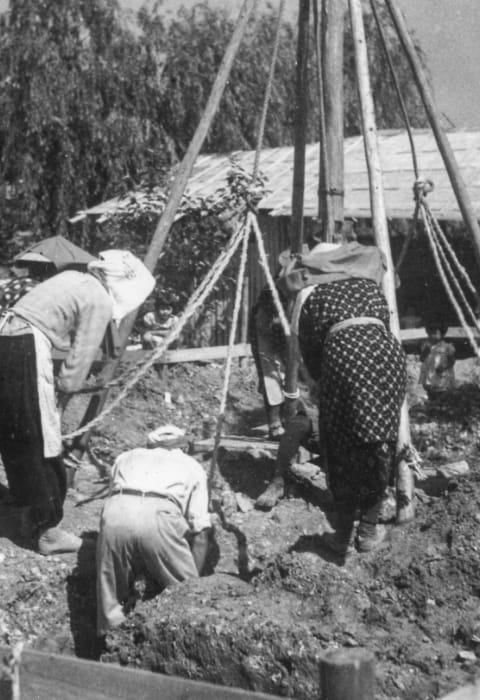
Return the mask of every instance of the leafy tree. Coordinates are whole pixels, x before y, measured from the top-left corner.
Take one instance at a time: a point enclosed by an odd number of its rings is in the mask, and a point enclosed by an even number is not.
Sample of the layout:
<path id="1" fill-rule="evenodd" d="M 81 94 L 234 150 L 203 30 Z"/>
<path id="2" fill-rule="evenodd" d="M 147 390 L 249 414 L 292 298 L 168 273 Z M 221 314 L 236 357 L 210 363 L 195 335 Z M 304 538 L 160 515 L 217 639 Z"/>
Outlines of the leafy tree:
<path id="1" fill-rule="evenodd" d="M 0 39 L 0 166 L 7 196 L 0 203 L 1 236 L 8 239 L 15 228 L 33 228 L 38 236 L 65 233 L 68 215 L 118 192 L 148 174 L 162 172 L 167 164 L 164 145 L 166 137 L 158 125 L 158 66 L 136 36 L 119 24 L 115 0 L 61 0 L 11 0 L 11 12 Z"/>
<path id="2" fill-rule="evenodd" d="M 179 156 L 183 155 L 193 134 L 235 24 L 226 8 L 215 9 L 200 3 L 189 10 L 182 8 L 167 30 L 162 26 L 167 61 L 163 77 L 165 82 L 161 111 L 162 124 L 174 141 Z M 271 7 L 252 21 L 237 56 L 218 112 L 204 146 L 205 152 L 224 152 L 255 147 L 275 34 L 277 11 Z M 285 21 L 282 26 L 273 90 L 264 138 L 264 146 L 276 147 L 293 143 L 296 44 L 296 27 Z M 404 126 L 386 60 L 372 15 L 366 6 L 365 19 L 373 88 L 379 128 L 391 128 Z M 378 8 L 386 30 L 387 39 L 414 126 L 424 126 L 426 121 L 405 57 L 384 8 Z M 361 133 L 350 22 L 346 15 L 344 76 L 345 98 L 345 135 Z M 308 141 L 317 140 L 319 119 L 315 82 L 312 78 L 309 111 Z M 315 75 L 314 41 L 311 45 L 310 75 Z"/>

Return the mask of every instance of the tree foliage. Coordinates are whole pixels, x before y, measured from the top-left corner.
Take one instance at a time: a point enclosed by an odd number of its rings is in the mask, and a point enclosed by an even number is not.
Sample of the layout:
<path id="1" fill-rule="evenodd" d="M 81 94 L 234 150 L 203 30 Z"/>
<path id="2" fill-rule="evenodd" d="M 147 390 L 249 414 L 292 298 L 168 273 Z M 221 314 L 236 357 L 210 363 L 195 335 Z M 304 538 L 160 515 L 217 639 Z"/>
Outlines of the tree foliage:
<path id="1" fill-rule="evenodd" d="M 185 153 L 197 125 L 235 23 L 227 9 L 199 4 L 190 10 L 180 9 L 174 19 L 166 24 L 160 14 L 142 9 L 136 27 L 125 23 L 114 0 L 11 0 L 10 13 L 0 20 L 0 246 L 6 256 L 16 230 L 32 229 L 36 238 L 68 231 L 68 218 L 78 210 L 140 185 L 162 184 L 169 167 Z M 252 19 L 237 56 L 220 107 L 204 146 L 204 152 L 229 152 L 236 149 L 255 148 L 276 26 L 276 10 L 268 8 Z M 292 144 L 293 130 L 296 40 L 296 25 L 282 23 L 277 65 L 263 144 L 272 147 Z M 367 13 L 367 28 L 379 127 L 402 126 L 386 63 L 371 18 Z M 345 134 L 357 133 L 360 127 L 352 65 L 352 44 L 347 22 L 345 45 Z M 390 30 L 387 34 L 414 125 L 423 125 L 419 102 L 396 39 Z M 312 86 L 308 140 L 317 140 L 318 105 Z M 70 229 L 70 236 L 82 243 L 80 235 Z M 102 248 L 104 241 L 95 239 L 95 250 Z"/>

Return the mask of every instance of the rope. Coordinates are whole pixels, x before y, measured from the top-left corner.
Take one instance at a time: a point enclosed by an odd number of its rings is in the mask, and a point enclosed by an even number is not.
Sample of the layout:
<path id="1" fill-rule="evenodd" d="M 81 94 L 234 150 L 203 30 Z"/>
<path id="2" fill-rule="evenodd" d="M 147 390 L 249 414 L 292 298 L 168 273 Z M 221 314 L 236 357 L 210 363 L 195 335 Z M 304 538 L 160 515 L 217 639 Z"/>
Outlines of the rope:
<path id="1" fill-rule="evenodd" d="M 155 349 L 149 359 L 137 369 L 114 400 L 107 406 L 92 420 L 80 428 L 62 437 L 64 439 L 72 439 L 81 435 L 97 425 L 119 405 L 135 385 L 161 357 L 172 342 L 177 339 L 186 323 L 203 303 L 214 287 L 219 278 L 235 253 L 243 238 L 244 226 L 239 225 L 232 237 L 227 247 L 221 254 L 205 278 L 190 298 L 176 325 Z"/>
<path id="2" fill-rule="evenodd" d="M 454 271 L 445 251 L 442 247 L 440 237 L 437 231 L 441 230 L 437 222 L 427 204 L 424 202 L 424 210 L 431 229 L 427 232 L 434 242 L 435 246 L 443 265 L 443 269 L 448 273 L 460 299 L 463 303 L 464 307 L 477 330 L 480 330 L 479 324 L 471 307 L 455 275 Z M 456 262 L 460 265 L 456 257 L 455 257 Z"/>
<path id="3" fill-rule="evenodd" d="M 137 369 L 114 400 L 93 419 L 82 427 L 62 437 L 62 439 L 72 439 L 82 435 L 103 421 L 121 402 L 135 385 L 164 353 L 171 343 L 178 338 L 186 323 L 202 304 L 211 291 L 238 248 L 242 240 L 243 242 L 241 265 L 242 283 L 246 264 L 242 257 L 248 253 L 248 235 L 251 225 L 251 218 L 246 217 L 249 222 L 239 226 L 233 235 L 228 247 L 224 250 L 202 282 L 191 296 L 184 311 L 181 315 L 176 325 L 155 349 L 149 359 Z M 276 60 L 280 41 L 281 27 L 281 20 L 286 0 L 281 0 L 279 10 L 271 63 L 262 112 L 252 177 L 253 182 L 257 176 L 268 108 L 273 84 Z M 241 288 L 239 293 L 237 280 L 237 293 L 235 301 L 236 312 L 230 334 L 230 339 L 234 339 L 236 331 L 238 314 L 241 298 Z M 222 401 L 216 434 L 219 438 L 222 425 L 228 387 L 227 383 Z M 232 349 L 234 340 L 230 340 L 226 362 L 226 370 L 230 375 Z M 269 271 L 267 277 L 270 285 L 274 284 Z M 283 311 L 277 292 L 276 301 Z M 236 300 L 240 293 L 240 301 Z M 117 382 L 122 382 L 122 377 Z"/>
<path id="4" fill-rule="evenodd" d="M 377 10 L 375 0 L 370 0 L 370 4 L 382 45 L 387 61 L 397 97 L 402 114 L 409 141 L 413 167 L 415 178 L 418 182 L 419 176 L 418 161 L 411 124 L 405 102 L 390 51 Z M 419 206 L 417 202 L 416 204 L 413 217 L 412 226 L 406 238 L 395 267 L 395 271 L 399 272 L 407 253 L 412 239 L 415 235 L 417 227 L 419 211 Z"/>
<path id="5" fill-rule="evenodd" d="M 279 315 L 282 327 L 287 338 L 291 335 L 290 325 L 288 321 L 282 304 L 280 300 L 279 294 L 270 271 L 261 232 L 256 217 L 250 213 L 250 223 L 254 231 L 258 247 L 260 258 L 260 263 L 266 276 L 267 282 L 273 298 L 275 307 Z"/>
<path id="6" fill-rule="evenodd" d="M 244 226 L 243 233 L 242 248 L 237 279 L 232 322 L 230 329 L 227 355 L 225 365 L 225 373 L 220 404 L 219 415 L 217 421 L 211 467 L 210 476 L 210 480 L 213 484 L 217 471 L 217 457 L 225 415 L 226 406 L 231 372 L 232 356 L 232 352 L 237 330 L 239 314 L 240 310 L 245 272 L 248 254 L 248 247 L 250 228 L 247 215 L 247 219 Z"/>
<path id="7" fill-rule="evenodd" d="M 281 32 L 281 21 L 285 5 L 285 0 L 281 0 L 278 13 L 276 29 L 268 78 L 264 98 L 257 142 L 252 176 L 252 180 L 255 181 L 258 174 L 259 164 L 263 141 L 267 115 L 273 84 Z"/>
<path id="8" fill-rule="evenodd" d="M 450 301 L 456 312 L 461 324 L 464 329 L 475 355 L 480 358 L 480 352 L 470 328 L 466 321 L 460 306 L 455 297 L 443 267 L 439 251 L 436 244 L 430 219 L 429 218 L 427 209 L 422 200 L 420 200 L 422 217 L 429 242 L 440 277 L 445 288 Z"/>

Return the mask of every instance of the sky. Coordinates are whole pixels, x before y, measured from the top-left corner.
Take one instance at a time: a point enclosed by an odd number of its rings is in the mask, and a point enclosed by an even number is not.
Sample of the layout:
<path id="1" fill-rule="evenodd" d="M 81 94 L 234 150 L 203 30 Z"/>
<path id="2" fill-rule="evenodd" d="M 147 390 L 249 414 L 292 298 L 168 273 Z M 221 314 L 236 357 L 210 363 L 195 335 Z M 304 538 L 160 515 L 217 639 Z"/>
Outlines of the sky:
<path id="1" fill-rule="evenodd" d="M 408 26 L 413 31 L 425 54 L 432 79 L 434 93 L 438 107 L 445 116 L 445 123 L 460 128 L 480 128 L 480 0 L 397 0 L 399 6 L 404 12 Z M 183 5 L 191 6 L 199 0 L 160 0 L 161 10 L 170 15 Z M 143 4 L 152 5 L 156 0 L 118 0 L 125 10 L 135 11 Z M 241 6 L 241 0 L 205 0 L 211 4 L 231 7 L 233 13 Z M 295 21 L 299 0 L 286 0 L 286 13 Z M 0 12 L 8 8 L 8 0 L 0 0 Z M 273 6 L 279 5 L 279 0 L 269 0 Z"/>

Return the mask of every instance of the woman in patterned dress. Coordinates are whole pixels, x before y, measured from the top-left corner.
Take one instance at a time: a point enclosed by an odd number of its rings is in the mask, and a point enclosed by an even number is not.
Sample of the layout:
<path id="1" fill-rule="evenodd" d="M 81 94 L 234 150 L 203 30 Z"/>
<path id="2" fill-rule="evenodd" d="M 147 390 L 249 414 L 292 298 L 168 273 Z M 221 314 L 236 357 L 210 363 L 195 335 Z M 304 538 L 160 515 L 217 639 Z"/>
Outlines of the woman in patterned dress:
<path id="1" fill-rule="evenodd" d="M 329 486 L 337 508 L 337 526 L 334 535 L 325 534 L 322 539 L 328 547 L 345 555 L 352 543 L 355 517 L 361 515 L 355 544 L 360 551 L 368 551 L 378 545 L 385 537 L 385 529 L 377 523 L 386 489 L 393 477 L 400 412 L 406 388 L 405 356 L 399 343 L 389 330 L 389 310 L 379 285 L 383 272 L 383 259 L 378 248 L 351 243 L 343 245 L 321 244 L 297 264 L 309 265 L 315 262 L 312 275 L 302 275 L 310 282 L 299 292 L 292 322 L 293 331 L 298 333 L 299 347 L 308 371 L 318 383 L 320 427 L 326 453 Z"/>

